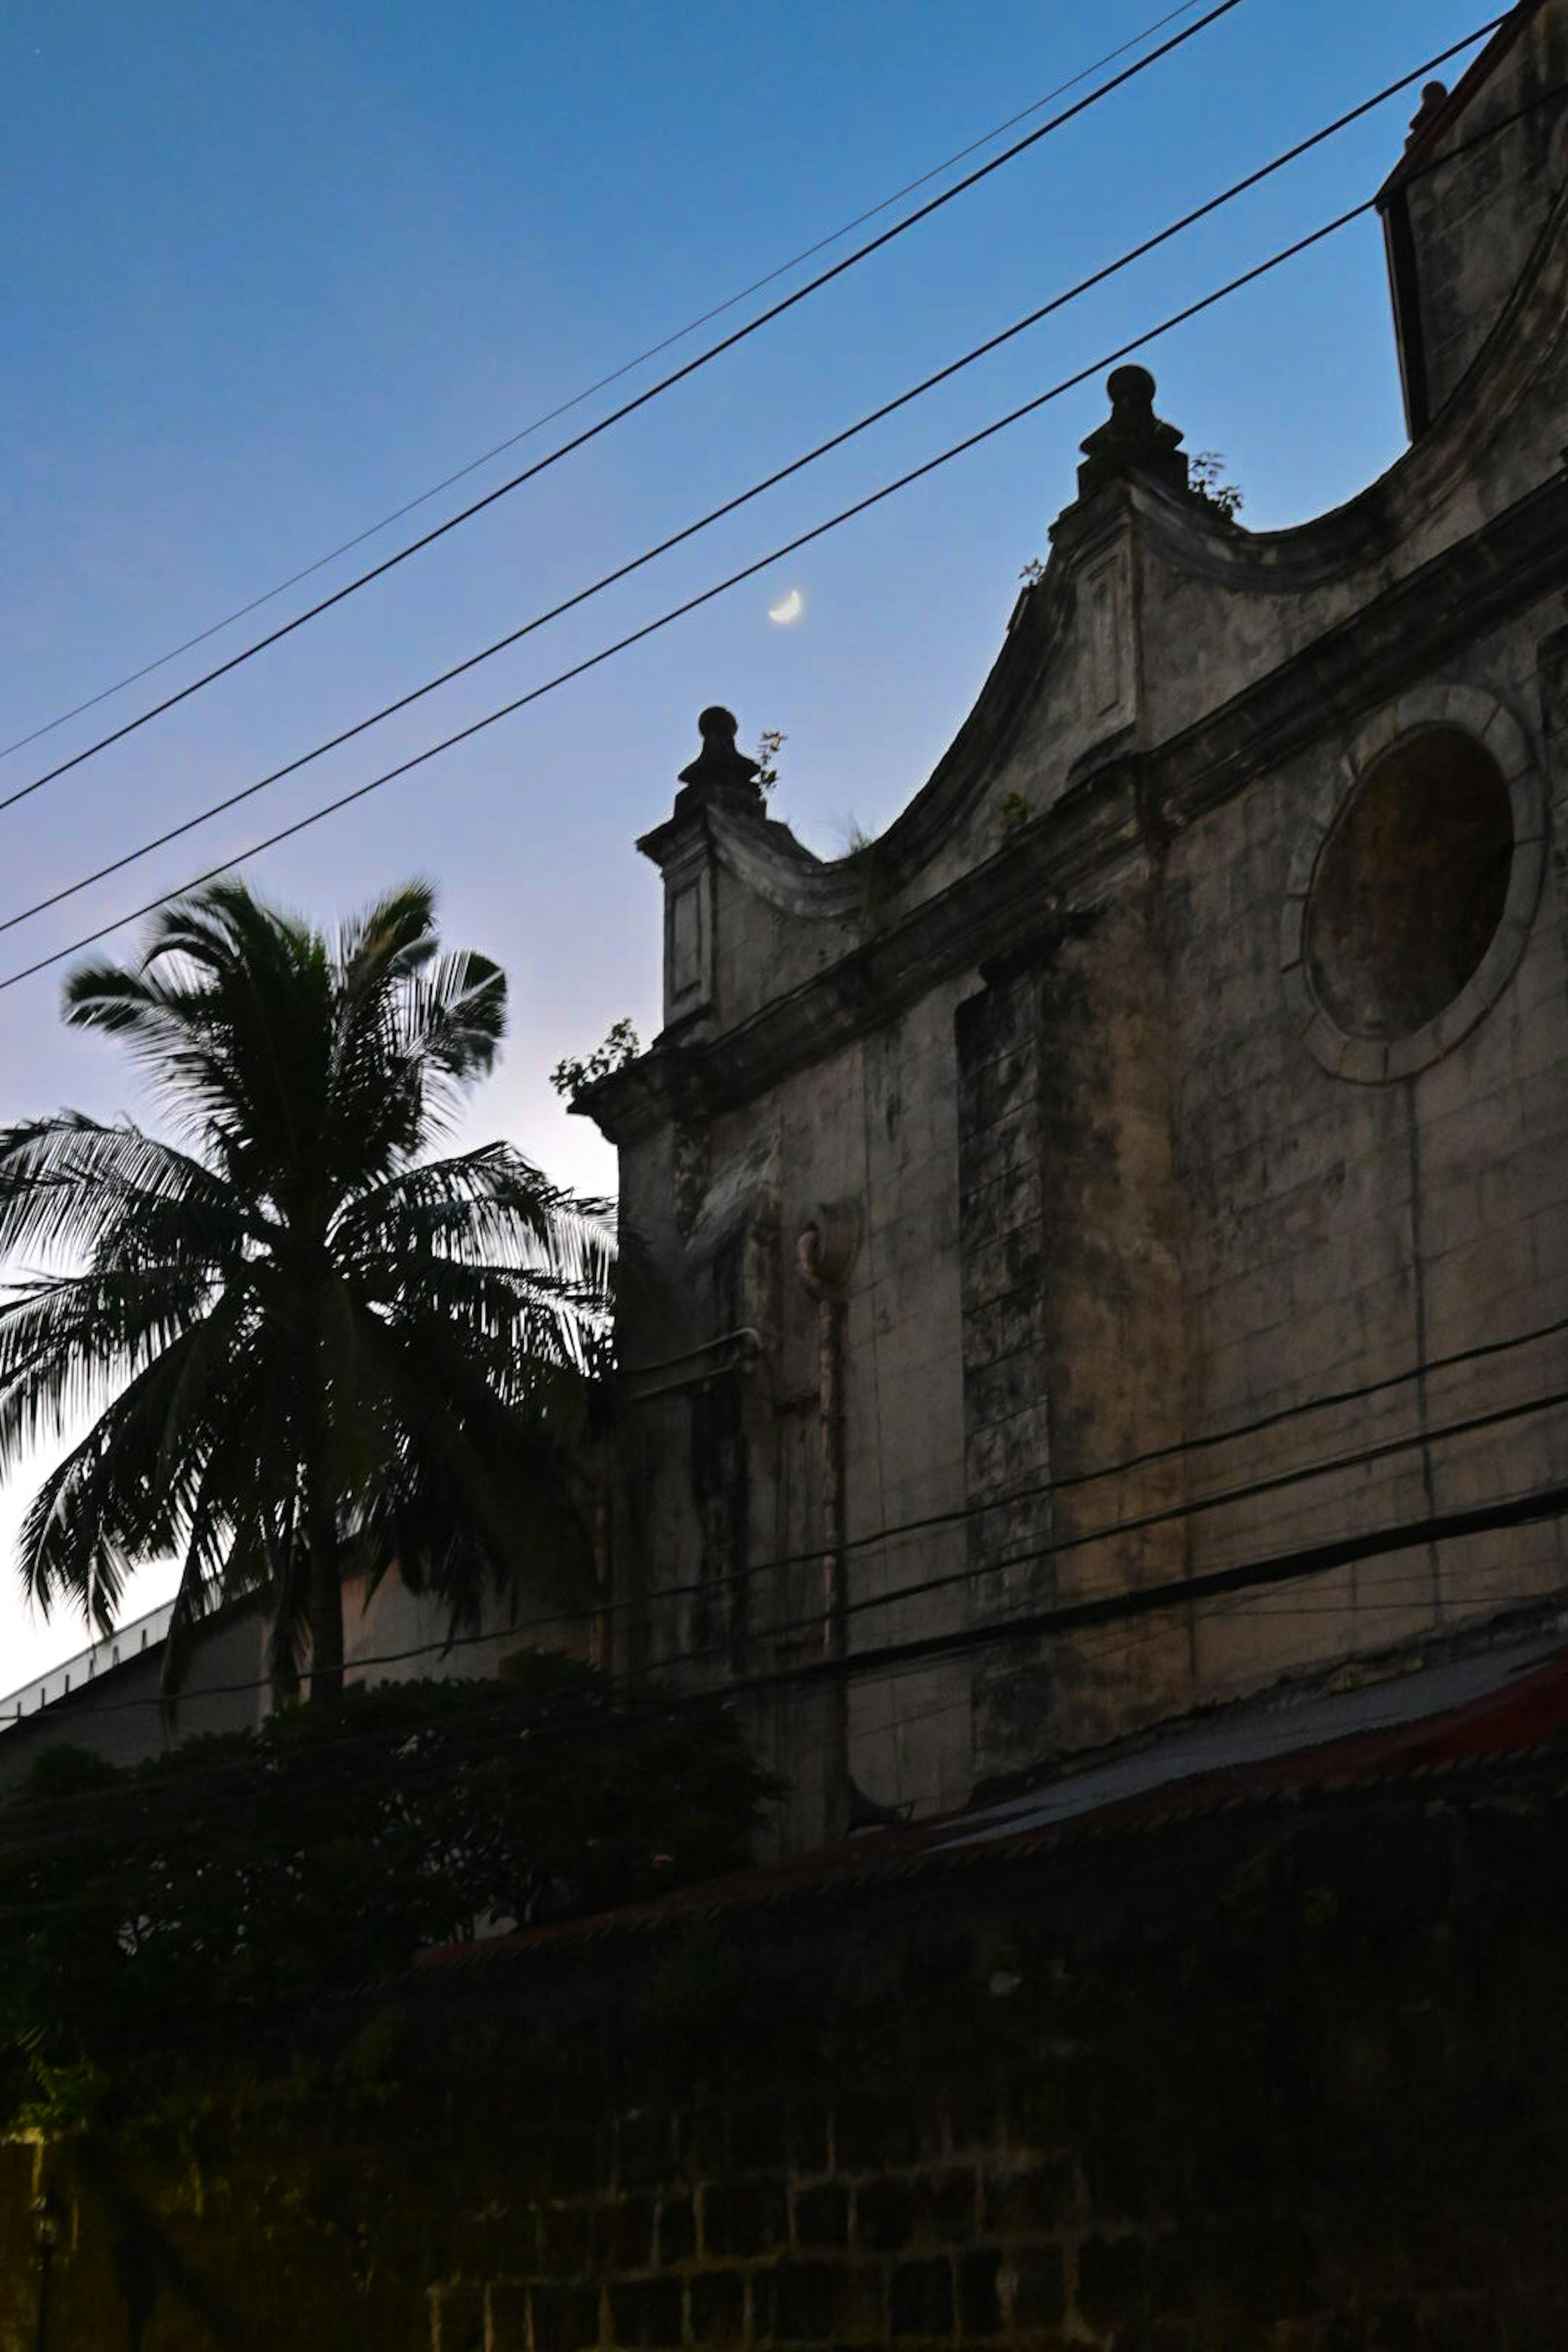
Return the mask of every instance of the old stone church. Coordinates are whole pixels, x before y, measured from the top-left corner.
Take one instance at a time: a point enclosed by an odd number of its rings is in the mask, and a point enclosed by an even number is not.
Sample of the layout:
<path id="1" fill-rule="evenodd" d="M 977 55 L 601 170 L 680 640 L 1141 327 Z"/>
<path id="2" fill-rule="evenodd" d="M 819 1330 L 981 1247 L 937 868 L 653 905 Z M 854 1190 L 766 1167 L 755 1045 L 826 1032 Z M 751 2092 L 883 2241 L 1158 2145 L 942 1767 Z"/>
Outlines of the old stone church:
<path id="1" fill-rule="evenodd" d="M 1380 200 L 1410 447 L 1355 499 L 1297 529 L 1251 533 L 1199 494 L 1146 371 L 1124 366 L 980 697 L 941 761 L 881 838 L 847 859 L 819 861 L 771 814 L 725 710 L 709 710 L 669 816 L 640 843 L 665 885 L 665 1025 L 653 1048 L 583 1102 L 620 1150 L 623 1215 L 652 1261 L 622 1315 L 624 1493 L 611 1543 L 621 1662 L 747 1681 L 763 1748 L 793 1785 L 791 1836 L 806 1843 L 894 1808 L 925 1814 L 1025 1771 L 1215 1705 L 1409 1665 L 1563 1588 L 1568 1318 L 1568 0 L 1526 0 L 1450 95 L 1432 85 Z M 1075 1606 L 1163 1589 L 1141 1614 Z"/>

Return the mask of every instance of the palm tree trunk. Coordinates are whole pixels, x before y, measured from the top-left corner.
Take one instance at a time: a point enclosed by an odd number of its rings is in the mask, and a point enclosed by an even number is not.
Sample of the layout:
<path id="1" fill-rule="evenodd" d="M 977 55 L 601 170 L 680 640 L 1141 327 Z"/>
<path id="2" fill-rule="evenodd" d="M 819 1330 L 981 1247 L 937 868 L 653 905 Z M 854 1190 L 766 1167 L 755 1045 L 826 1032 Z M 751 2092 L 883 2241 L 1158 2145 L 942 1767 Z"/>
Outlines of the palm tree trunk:
<path id="1" fill-rule="evenodd" d="M 336 1509 L 324 1482 L 313 1479 L 308 1501 L 308 1609 L 311 1644 L 310 1695 L 312 1701 L 337 1697 L 342 1690 L 344 1646 L 342 1601 L 339 1566 Z"/>

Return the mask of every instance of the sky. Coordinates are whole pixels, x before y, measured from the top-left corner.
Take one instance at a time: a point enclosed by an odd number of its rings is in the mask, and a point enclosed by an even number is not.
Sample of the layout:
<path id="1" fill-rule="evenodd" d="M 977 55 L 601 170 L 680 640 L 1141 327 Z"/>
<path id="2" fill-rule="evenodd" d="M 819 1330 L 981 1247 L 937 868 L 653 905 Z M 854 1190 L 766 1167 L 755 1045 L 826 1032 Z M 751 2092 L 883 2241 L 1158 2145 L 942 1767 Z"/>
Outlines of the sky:
<path id="1" fill-rule="evenodd" d="M 950 156 L 1152 24 L 1168 0 L 799 0 L 788 9 L 711 0 L 585 0 L 572 10 L 495 0 L 11 0 L 0 19 L 7 130 L 0 163 L 0 744 L 10 744 L 267 591 Z M 336 732 L 786 462 L 1473 28 L 1479 13 L 1453 0 L 1246 0 L 1228 17 L 753 338 L 274 649 L 0 815 L 0 921 Z M 748 743 L 784 730 L 774 811 L 823 856 L 887 825 L 936 765 L 994 661 L 1024 566 L 1072 493 L 1078 442 L 1107 412 L 1099 374 L 978 451 L 246 869 L 256 885 L 326 924 L 414 874 L 437 883 L 445 934 L 504 963 L 514 1007 L 504 1064 L 473 1101 L 468 1139 L 508 1135 L 563 1182 L 613 1191 L 614 1153 L 550 1091 L 548 1071 L 628 1015 L 647 1043 L 660 1021 L 660 887 L 634 839 L 667 814 L 705 703 L 728 702 Z M 1374 189 L 1400 152 L 1414 89 L 1243 200 L 680 550 L 242 808 L 0 937 L 0 982 L 591 654 L 1079 368 Z M 1380 234 L 1372 217 L 1148 349 L 1161 410 L 1244 491 L 1244 525 L 1289 526 L 1343 501 L 1405 447 Z M 911 199 L 156 675 L 0 759 L 0 793 L 14 791 L 503 479 L 920 201 Z M 68 1106 L 113 1117 L 143 1109 L 121 1055 L 59 1025 L 60 965 L 0 992 L 0 1123 Z M 82 1644 L 80 1622 L 29 1617 L 11 1562 L 16 1527 L 40 1460 L 0 1495 L 0 1695 Z M 128 1614 L 164 1597 L 166 1571 L 137 1579 Z M 803 609 L 788 626 L 767 617 L 793 588 Z"/>

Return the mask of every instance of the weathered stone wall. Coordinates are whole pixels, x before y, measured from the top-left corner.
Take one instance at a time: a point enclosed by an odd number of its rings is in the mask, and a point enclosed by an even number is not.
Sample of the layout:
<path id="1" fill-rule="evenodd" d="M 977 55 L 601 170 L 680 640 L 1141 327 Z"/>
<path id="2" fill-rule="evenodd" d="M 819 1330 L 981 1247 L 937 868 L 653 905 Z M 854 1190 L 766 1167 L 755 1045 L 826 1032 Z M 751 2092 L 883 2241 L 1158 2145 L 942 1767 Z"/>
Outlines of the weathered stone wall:
<path id="1" fill-rule="evenodd" d="M 1403 200 L 1408 206 L 1426 416 L 1435 415 L 1449 398 L 1496 323 L 1564 182 L 1563 86 L 1568 83 L 1568 24 L 1559 7 L 1542 7 L 1451 131 L 1422 149 Z"/>
<path id="2" fill-rule="evenodd" d="M 650 843 L 681 906 L 700 872 L 705 941 L 665 1037 L 593 1103 L 621 1147 L 625 1204 L 677 1303 L 625 1329 L 632 1361 L 752 1323 L 756 1351 L 628 1414 L 629 1495 L 616 1574 L 649 1601 L 623 1650 L 690 1666 L 691 1612 L 652 1596 L 694 1580 L 748 1599 L 744 1626 L 708 1650 L 713 1671 L 763 1672 L 820 1655 L 823 1534 L 816 1309 L 794 1274 L 795 1236 L 827 1204 L 849 1204 L 863 1230 L 843 1302 L 849 1650 L 970 1630 L 986 1617 L 1157 1582 L 1510 1495 L 1564 1475 L 1562 1412 L 1447 1440 L 1443 1423 L 1555 1392 L 1568 1356 L 1548 1347 L 1447 1372 L 1436 1361 L 1568 1313 L 1568 898 L 1563 888 L 1563 446 L 1568 406 L 1568 215 L 1551 166 L 1503 140 L 1475 182 L 1510 224 L 1489 250 L 1515 293 L 1441 415 L 1398 465 L 1346 507 L 1292 530 L 1250 534 L 1192 497 L 1140 372 L 1051 532 L 1050 564 L 1019 599 L 993 675 L 935 773 L 877 844 L 825 866 L 734 787 L 705 803 L 690 782 Z M 1292 1672 L 1401 1642 L 1449 1615 L 1556 1588 L 1568 1560 L 1550 1527 L 1345 1570 L 1296 1591 L 851 1684 L 848 1769 L 870 1799 L 925 1811 L 961 1801 L 976 1782 Z M 1457 729 L 1507 790 L 1514 843 L 1501 925 L 1476 971 L 1421 1037 L 1342 1034 L 1315 994 L 1306 936 L 1314 870 L 1353 795 L 1394 743 Z M 825 1701 L 766 1706 L 755 1737 L 796 1791 L 784 1834 L 805 1844 L 831 1824 Z M 759 1152 L 770 1172 L 751 1231 L 769 1275 L 721 1295 L 706 1235 Z M 1486 108 L 1507 108 L 1568 26 L 1568 0 L 1550 0 Z M 1291 1489 L 1260 1482 L 1403 1437 L 1413 1445 Z M 1412 1368 L 1418 1378 L 1307 1420 L 1279 1415 Z"/>
<path id="3" fill-rule="evenodd" d="M 0 2147 L 0 2352 L 35 2352 L 37 2279 L 28 2205 L 47 2186 L 60 2221 L 44 2344 L 53 2352 L 575 2352 L 575 2347 L 984 2345 L 1062 2352 L 1554 2352 L 1568 2330 L 1568 2038 L 1560 1994 L 1568 1936 L 1561 1771 L 1462 1772 L 1436 1787 L 1248 1812 L 809 1904 L 658 1937 L 571 1942 L 404 1989 L 372 2011 L 264 2042 L 247 2064 L 227 2045 L 160 2060 L 88 2128 Z"/>

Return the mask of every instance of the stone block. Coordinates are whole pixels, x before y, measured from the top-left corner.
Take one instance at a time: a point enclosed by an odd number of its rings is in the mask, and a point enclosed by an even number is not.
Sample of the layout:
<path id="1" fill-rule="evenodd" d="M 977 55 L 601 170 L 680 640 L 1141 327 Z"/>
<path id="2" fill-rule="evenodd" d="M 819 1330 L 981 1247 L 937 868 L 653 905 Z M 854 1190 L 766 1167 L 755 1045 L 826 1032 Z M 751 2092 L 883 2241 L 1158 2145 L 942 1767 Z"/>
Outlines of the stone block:
<path id="1" fill-rule="evenodd" d="M 825 2182 L 796 2190 L 794 2200 L 795 2242 L 805 2249 L 846 2248 L 849 2242 L 849 2191 L 838 2182 Z"/>
<path id="2" fill-rule="evenodd" d="M 678 2347 L 683 2341 L 683 2291 L 679 2282 L 672 2279 L 614 2283 L 609 2290 L 613 2341 L 616 2347 Z"/>
<path id="3" fill-rule="evenodd" d="M 788 2242 L 788 2219 L 784 2190 L 778 2184 L 762 2180 L 738 2183 L 709 2183 L 701 2192 L 701 2244 L 704 2254 L 745 2257 L 765 2253 Z"/>
<path id="4" fill-rule="evenodd" d="M 536 2228 L 540 2269 L 550 2277 L 563 2279 L 577 2277 L 586 2271 L 590 2259 L 592 2214 L 587 2206 L 550 2203 L 536 2208 Z"/>
<path id="5" fill-rule="evenodd" d="M 530 2292 L 533 2352 L 581 2352 L 598 2344 L 600 2334 L 599 2293 L 595 2288 L 536 2284 Z"/>
<path id="6" fill-rule="evenodd" d="M 745 2330 L 745 2276 L 741 2271 L 708 2271 L 692 2276 L 688 2291 L 691 2339 L 700 2344 L 740 2344 Z"/>
<path id="7" fill-rule="evenodd" d="M 488 2336 L 484 2340 L 487 2352 L 531 2352 L 528 2313 L 530 2288 L 506 2281 L 491 2284 L 488 2296 Z"/>
<path id="8" fill-rule="evenodd" d="M 1008 1234 L 963 1254 L 960 1274 L 961 1305 L 964 1315 L 994 1299 L 1008 1297 L 1041 1281 L 1046 1268 L 1044 1236 L 1040 1231 L 1033 1228 Z"/>
<path id="9" fill-rule="evenodd" d="M 841 2263 L 793 2261 L 780 2263 L 772 2273 L 759 2273 L 752 2285 L 764 2290 L 769 2303 L 769 2332 L 780 2342 L 810 2344 L 842 2341 L 877 2331 L 879 2320 L 879 2283 L 875 2272 Z M 753 2320 L 753 2335 L 763 2332 Z"/>
<path id="10" fill-rule="evenodd" d="M 864 2181 L 857 2190 L 855 2207 L 855 2232 L 858 2244 L 874 2252 L 897 2252 L 909 2242 L 913 2227 L 910 2193 L 907 2185 L 900 2180 Z"/>
<path id="11" fill-rule="evenodd" d="M 651 2267 L 654 2258 L 655 2208 L 652 2196 L 640 2192 L 600 2207 L 595 2215 L 594 2231 L 595 2265 L 620 2273 L 643 2271 Z"/>
<path id="12" fill-rule="evenodd" d="M 976 2223 L 978 2200 L 976 2173 L 970 2168 L 952 2169 L 910 2184 L 911 2235 L 915 2242 L 958 2242 L 973 2235 Z"/>
<path id="13" fill-rule="evenodd" d="M 942 2338 L 952 2335 L 955 2322 L 952 2267 L 946 2258 L 914 2261 L 897 2265 L 892 2273 L 889 2292 L 889 2330 L 894 2340 Z"/>
<path id="14" fill-rule="evenodd" d="M 1065 2264 L 1062 2252 L 1057 2247 L 1042 2246 L 1008 2251 L 998 2281 L 1010 2330 L 1023 2331 L 1058 2326 L 1065 2316 L 1067 2306 Z"/>
<path id="15" fill-rule="evenodd" d="M 907 2102 L 853 2094 L 844 2096 L 836 2105 L 834 2116 L 834 2163 L 837 2172 L 872 2171 L 889 2166 L 915 2165 L 921 2152 L 920 2125 Z"/>
<path id="16" fill-rule="evenodd" d="M 994 2336 L 1002 2333 L 1004 2322 L 998 2283 L 1003 2256 L 994 2250 L 978 2249 L 961 2256 L 958 2265 L 958 2300 L 960 2330 L 964 2338 Z"/>
<path id="17" fill-rule="evenodd" d="M 728 2110 L 721 2105 L 710 2101 L 689 2109 L 679 2119 L 678 2137 L 680 2177 L 691 2181 L 722 2174 L 728 2167 Z"/>
<path id="18" fill-rule="evenodd" d="M 1045 1286 L 1036 1284 L 976 1307 L 963 1317 L 962 1359 L 963 1370 L 981 1369 L 1003 1355 L 1037 1345 L 1045 1336 L 1047 1319 Z"/>
<path id="19" fill-rule="evenodd" d="M 611 2135 L 602 2124 L 584 2116 L 563 2115 L 553 2122 L 544 2145 L 544 2171 L 548 2185 L 563 2197 L 589 2192 L 608 2184 L 611 2167 Z"/>
<path id="20" fill-rule="evenodd" d="M 1149 2292 L 1149 2253 L 1143 2241 L 1138 2237 L 1108 2238 L 1097 2235 L 1079 2246 L 1077 2255 L 1077 2309 L 1093 2327 L 1112 2327 L 1125 2322 L 1145 2307 Z"/>
<path id="21" fill-rule="evenodd" d="M 485 2352 L 486 2336 L 485 2291 L 480 2285 L 461 2284 L 441 2288 L 434 2299 L 433 2352 Z"/>
<path id="22" fill-rule="evenodd" d="M 1042 1178 L 1037 1165 L 1027 1162 L 1005 1173 L 987 1170 L 985 1179 L 963 1196 L 960 1204 L 960 1241 L 964 1252 L 974 1251 L 1002 1235 L 1036 1223 L 1042 1212 Z"/>
<path id="23" fill-rule="evenodd" d="M 963 1385 L 965 1425 L 973 1433 L 1013 1419 L 1016 1414 L 1039 1405 L 1046 1391 L 1046 1370 L 1039 1349 L 1019 1348 L 997 1357 L 991 1364 L 965 1371 Z"/>
<path id="24" fill-rule="evenodd" d="M 1077 2190 L 1072 2160 L 1065 2155 L 1050 2158 L 1026 2169 L 983 2173 L 982 2201 L 984 2229 L 987 2235 L 1015 2239 L 1052 2233 L 1060 2228 L 1071 2210 Z"/>
<path id="25" fill-rule="evenodd" d="M 616 2168 L 619 2183 L 626 2188 L 657 2187 L 676 2175 L 675 2119 L 665 2110 L 649 2108 L 631 2111 L 620 2117 L 616 2136 Z"/>
<path id="26" fill-rule="evenodd" d="M 661 2268 L 687 2263 L 694 2254 L 696 2248 L 696 2221 L 694 2202 L 690 2195 L 679 2192 L 668 2192 L 659 2200 L 657 2226 L 657 2260 Z"/>

